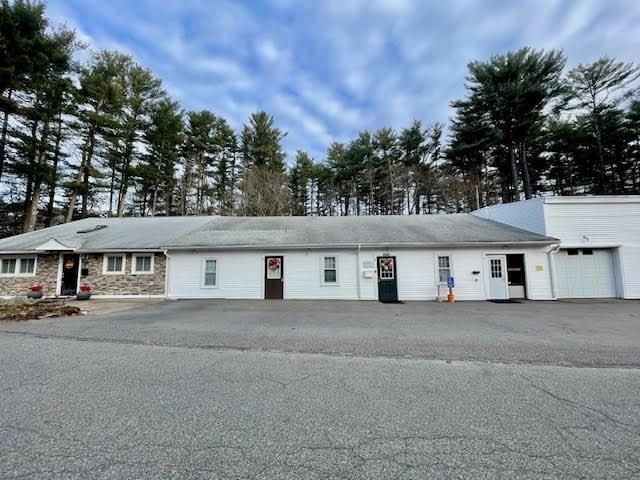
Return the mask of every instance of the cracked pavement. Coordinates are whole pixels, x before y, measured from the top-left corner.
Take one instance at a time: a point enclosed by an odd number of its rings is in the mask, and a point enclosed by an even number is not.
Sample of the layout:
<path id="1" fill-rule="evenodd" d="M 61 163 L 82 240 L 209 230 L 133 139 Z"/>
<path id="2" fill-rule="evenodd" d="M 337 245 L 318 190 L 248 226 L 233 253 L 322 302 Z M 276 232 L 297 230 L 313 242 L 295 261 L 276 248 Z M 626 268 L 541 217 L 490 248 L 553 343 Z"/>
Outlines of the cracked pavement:
<path id="1" fill-rule="evenodd" d="M 189 329 L 194 338 L 203 326 L 186 318 L 174 322 L 175 339 L 167 325 L 154 336 L 130 335 L 137 320 L 140 331 L 151 332 L 150 324 L 167 321 L 159 316 L 163 308 L 155 306 L 136 314 L 0 325 L 0 479 L 62 479 L 357 479 L 490 478 L 603 479 L 640 478 L 640 371 L 637 366 L 599 365 L 600 347 L 583 345 L 577 365 L 558 365 L 553 358 L 545 362 L 499 362 L 505 357 L 469 359 L 462 348 L 457 359 L 453 347 L 442 361 L 411 354 L 406 358 L 366 351 L 355 342 L 351 352 L 346 348 L 348 337 L 335 345 L 340 354 L 319 350 L 277 351 L 269 341 L 261 345 L 259 335 L 246 339 L 247 348 L 205 346 L 206 341 L 187 343 Z M 298 307 L 284 305 L 263 315 L 267 326 L 309 331 L 310 306 L 296 328 L 288 326 Z M 559 321 L 576 329 L 576 335 L 586 336 L 578 320 L 571 319 L 561 305 Z M 405 335 L 412 306 L 394 318 Z M 621 358 L 610 335 L 599 341 L 611 343 L 610 359 Z M 326 320 L 326 304 L 316 312 L 318 324 Z M 640 327 L 637 319 L 626 335 L 633 339 Z M 219 303 L 211 307 L 212 317 L 225 314 Z M 363 314 L 365 307 L 355 305 L 353 317 Z M 512 357 L 508 339 L 499 339 Z M 376 323 L 379 336 L 391 335 Z M 239 305 L 226 306 L 237 316 Z M 610 329 L 615 333 L 620 325 L 613 322 Z M 347 316 L 343 304 L 335 309 Z M 374 333 L 363 341 L 372 345 Z M 240 339 L 244 324 L 234 334 Z M 492 324 L 502 322 L 497 313 Z M 304 345 L 314 343 L 311 334 Z"/>

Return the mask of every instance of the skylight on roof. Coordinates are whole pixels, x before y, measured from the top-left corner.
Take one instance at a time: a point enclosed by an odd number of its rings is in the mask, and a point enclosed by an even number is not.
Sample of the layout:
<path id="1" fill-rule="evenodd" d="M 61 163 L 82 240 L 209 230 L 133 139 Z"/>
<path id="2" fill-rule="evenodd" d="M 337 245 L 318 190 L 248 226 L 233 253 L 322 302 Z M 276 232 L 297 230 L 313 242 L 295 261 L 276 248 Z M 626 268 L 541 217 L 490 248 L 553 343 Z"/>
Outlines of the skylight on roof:
<path id="1" fill-rule="evenodd" d="M 96 231 L 106 228 L 107 228 L 107 225 L 97 225 L 89 229 L 86 229 L 77 231 L 78 234 L 90 233 Z"/>

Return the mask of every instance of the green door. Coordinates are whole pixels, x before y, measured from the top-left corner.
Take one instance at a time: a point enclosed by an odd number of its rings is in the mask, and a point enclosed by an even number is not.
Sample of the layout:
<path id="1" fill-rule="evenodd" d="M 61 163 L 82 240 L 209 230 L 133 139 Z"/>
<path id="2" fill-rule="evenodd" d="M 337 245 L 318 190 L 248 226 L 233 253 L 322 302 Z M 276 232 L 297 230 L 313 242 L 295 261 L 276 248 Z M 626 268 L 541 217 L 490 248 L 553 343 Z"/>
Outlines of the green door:
<path id="1" fill-rule="evenodd" d="M 398 301 L 397 288 L 397 278 L 396 257 L 377 257 L 378 283 L 378 298 L 380 302 L 387 303 L 393 303 Z"/>

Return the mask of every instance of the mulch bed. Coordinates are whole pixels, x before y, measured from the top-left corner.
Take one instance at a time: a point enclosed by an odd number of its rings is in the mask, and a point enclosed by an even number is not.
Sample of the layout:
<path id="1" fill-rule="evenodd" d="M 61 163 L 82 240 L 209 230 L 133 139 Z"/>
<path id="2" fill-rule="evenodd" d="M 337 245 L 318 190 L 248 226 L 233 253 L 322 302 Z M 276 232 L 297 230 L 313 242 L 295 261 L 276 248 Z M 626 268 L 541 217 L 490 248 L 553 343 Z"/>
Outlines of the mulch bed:
<path id="1" fill-rule="evenodd" d="M 55 300 L 46 300 L 36 301 L 24 299 L 16 299 L 14 300 L 4 301 L 0 302 L 0 321 L 21 321 L 42 318 L 47 318 L 77 315 L 81 313 L 81 309 L 75 306 L 67 305 L 63 301 Z"/>

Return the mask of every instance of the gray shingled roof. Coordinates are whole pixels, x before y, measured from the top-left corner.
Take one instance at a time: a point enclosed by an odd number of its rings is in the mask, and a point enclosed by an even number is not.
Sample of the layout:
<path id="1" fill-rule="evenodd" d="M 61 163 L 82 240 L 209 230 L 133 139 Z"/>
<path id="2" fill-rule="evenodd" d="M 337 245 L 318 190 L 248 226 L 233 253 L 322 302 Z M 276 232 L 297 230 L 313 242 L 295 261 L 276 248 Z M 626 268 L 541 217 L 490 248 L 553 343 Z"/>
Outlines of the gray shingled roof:
<path id="1" fill-rule="evenodd" d="M 325 247 L 348 246 L 445 246 L 487 244 L 552 244 L 556 240 L 468 214 L 451 214 L 449 215 L 313 217 L 159 217 L 127 218 L 90 218 L 0 240 L 0 252 L 20 252 L 33 251 L 39 246 L 52 239 L 76 251 L 137 250 L 219 248 Z M 99 225 L 107 227 L 86 233 L 78 233 Z"/>
<path id="2" fill-rule="evenodd" d="M 0 240 L 0 251 L 32 251 L 49 240 L 53 239 L 74 250 L 83 251 L 122 250 L 153 250 L 157 250 L 174 238 L 181 236 L 211 221 L 211 217 L 130 217 L 128 218 L 88 218 L 7 238 Z M 83 234 L 78 232 L 92 229 L 100 224 L 107 227 Z"/>

